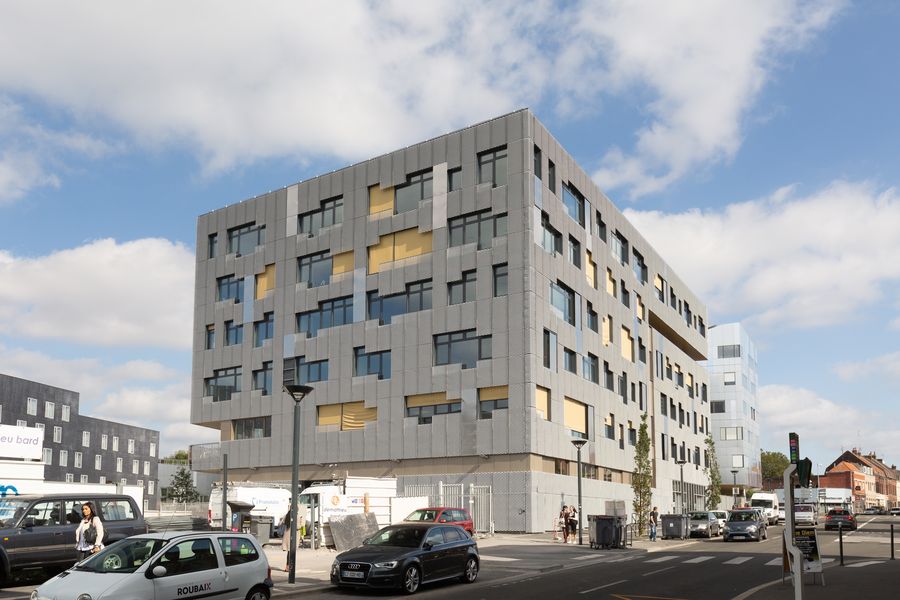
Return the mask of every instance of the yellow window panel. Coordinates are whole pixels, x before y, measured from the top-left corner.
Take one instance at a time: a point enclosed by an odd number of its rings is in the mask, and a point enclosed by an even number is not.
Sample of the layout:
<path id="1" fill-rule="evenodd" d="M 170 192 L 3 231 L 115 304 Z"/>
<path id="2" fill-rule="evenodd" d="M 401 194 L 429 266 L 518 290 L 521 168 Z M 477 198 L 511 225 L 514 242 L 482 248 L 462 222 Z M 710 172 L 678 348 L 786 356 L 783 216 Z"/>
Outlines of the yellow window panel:
<path id="1" fill-rule="evenodd" d="M 663 293 L 663 281 L 661 277 L 657 274 L 654 281 L 654 285 L 659 292 Z"/>
<path id="2" fill-rule="evenodd" d="M 624 358 L 630 361 L 633 361 L 633 339 L 628 328 L 622 326 L 621 331 L 621 353 Z"/>
<path id="3" fill-rule="evenodd" d="M 395 260 L 421 255 L 432 251 L 432 232 L 419 233 L 417 227 L 394 233 L 394 256 Z"/>
<path id="4" fill-rule="evenodd" d="M 364 428 L 366 422 L 376 421 L 377 417 L 377 408 L 366 408 L 364 402 L 352 402 L 343 404 L 343 410 L 341 422 L 341 430 L 355 430 Z"/>
<path id="5" fill-rule="evenodd" d="M 263 299 L 268 291 L 269 291 L 275 287 L 275 264 L 266 265 L 264 272 L 255 276 L 256 280 L 256 299 Z"/>
<path id="6" fill-rule="evenodd" d="M 693 389 L 694 385 L 694 380 L 693 375 L 689 373 L 687 376 L 687 382 L 688 382 L 687 386 L 692 389 Z"/>
<path id="7" fill-rule="evenodd" d="M 341 404 L 334 404 L 332 405 L 322 405 L 317 407 L 317 426 L 337 425 L 341 424 Z"/>
<path id="8" fill-rule="evenodd" d="M 581 433 L 587 434 L 587 414 L 586 405 L 576 400 L 564 396 L 564 424 L 567 429 Z"/>
<path id="9" fill-rule="evenodd" d="M 602 331 L 603 341 L 604 345 L 610 345 L 612 341 L 612 332 L 613 322 L 611 316 L 604 316 L 602 326 Z"/>
<path id="10" fill-rule="evenodd" d="M 596 276 L 597 268 L 596 264 L 592 259 L 592 255 L 590 251 L 586 250 L 586 278 L 588 283 L 590 287 L 596 289 Z"/>
<path id="11" fill-rule="evenodd" d="M 389 234 L 381 237 L 378 244 L 368 247 L 368 274 L 378 273 L 382 264 L 394 261 L 394 234 Z"/>
<path id="12" fill-rule="evenodd" d="M 411 408 L 425 406 L 430 406 L 449 403 L 445 392 L 437 392 L 429 394 L 422 394 L 407 396 L 406 399 L 406 407 Z"/>
<path id="13" fill-rule="evenodd" d="M 377 184 L 369 187 L 369 214 L 374 214 L 386 211 L 393 212 L 394 206 L 394 187 L 382 188 Z"/>
<path id="14" fill-rule="evenodd" d="M 502 399 L 508 399 L 508 386 L 493 386 L 495 387 L 479 388 L 479 399 L 483 401 Z"/>
<path id="15" fill-rule="evenodd" d="M 550 390 L 536 385 L 535 397 L 536 401 L 536 408 L 537 410 L 545 420 L 550 420 Z"/>
<path id="16" fill-rule="evenodd" d="M 636 295 L 636 306 L 637 316 L 639 320 L 645 320 L 645 306 L 640 295 Z"/>
<path id="17" fill-rule="evenodd" d="M 352 250 L 337 254 L 332 257 L 333 270 L 332 274 L 336 275 L 341 273 L 350 272 L 354 269 L 354 253 Z"/>
<path id="18" fill-rule="evenodd" d="M 614 278 L 611 270 L 607 269 L 607 275 L 606 290 L 611 296 L 615 297 L 617 296 L 616 291 L 616 282 Z"/>

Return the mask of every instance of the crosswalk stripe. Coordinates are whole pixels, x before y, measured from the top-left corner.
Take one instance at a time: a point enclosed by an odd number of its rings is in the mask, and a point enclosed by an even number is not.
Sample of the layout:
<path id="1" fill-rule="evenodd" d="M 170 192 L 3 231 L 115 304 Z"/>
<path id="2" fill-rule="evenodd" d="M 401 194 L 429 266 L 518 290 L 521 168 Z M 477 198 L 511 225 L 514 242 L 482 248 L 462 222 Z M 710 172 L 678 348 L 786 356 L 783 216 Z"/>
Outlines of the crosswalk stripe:
<path id="1" fill-rule="evenodd" d="M 697 563 L 701 563 L 711 559 L 715 557 L 711 556 L 701 556 L 699 557 L 693 558 L 689 560 L 684 561 L 684 563 L 693 564 Z"/>
<path id="2" fill-rule="evenodd" d="M 769 565 L 782 565 L 783 563 L 783 558 L 778 558 L 768 561 L 770 562 L 764 563 L 768 566 Z"/>
<path id="3" fill-rule="evenodd" d="M 723 564 L 731 564 L 738 565 L 753 559 L 753 556 L 740 556 L 742 557 L 737 557 L 730 560 L 724 562 Z"/>
<path id="4" fill-rule="evenodd" d="M 858 568 L 877 564 L 881 564 L 887 561 L 865 561 L 860 563 L 848 564 L 844 566 L 851 568 Z"/>
<path id="5" fill-rule="evenodd" d="M 664 556 L 652 559 L 646 561 L 644 562 L 651 563 L 658 563 L 667 561 L 672 560 L 678 558 L 676 555 L 671 555 L 669 556 Z"/>
<path id="6" fill-rule="evenodd" d="M 478 557 L 482 560 L 494 561 L 503 562 L 511 562 L 521 560 L 517 558 L 506 557 L 483 555 L 483 554 Z"/>

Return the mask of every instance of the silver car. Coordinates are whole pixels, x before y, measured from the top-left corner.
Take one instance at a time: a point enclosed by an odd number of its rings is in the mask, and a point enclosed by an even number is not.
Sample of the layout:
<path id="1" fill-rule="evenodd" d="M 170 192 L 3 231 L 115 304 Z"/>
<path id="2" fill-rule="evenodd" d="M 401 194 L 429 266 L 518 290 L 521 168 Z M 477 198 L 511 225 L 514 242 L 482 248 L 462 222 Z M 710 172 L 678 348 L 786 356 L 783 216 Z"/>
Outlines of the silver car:
<path id="1" fill-rule="evenodd" d="M 744 510 L 734 510 L 730 514 L 723 533 L 723 542 L 739 539 L 744 539 L 760 541 L 767 538 L 767 520 L 758 510 L 752 509 L 746 509 Z"/>
<path id="2" fill-rule="evenodd" d="M 691 537 L 696 536 L 711 538 L 720 534 L 720 528 L 718 520 L 714 512 L 710 511 L 698 511 L 689 513 L 689 534 Z"/>
<path id="3" fill-rule="evenodd" d="M 150 598 L 206 597 L 227 600 L 268 600 L 272 586 L 271 573 L 265 554 L 254 538 L 245 534 L 225 532 L 169 532 L 134 536 L 112 544 L 44 583 L 31 594 L 31 600 L 75 600 L 79 599 L 104 600 L 144 600 Z"/>

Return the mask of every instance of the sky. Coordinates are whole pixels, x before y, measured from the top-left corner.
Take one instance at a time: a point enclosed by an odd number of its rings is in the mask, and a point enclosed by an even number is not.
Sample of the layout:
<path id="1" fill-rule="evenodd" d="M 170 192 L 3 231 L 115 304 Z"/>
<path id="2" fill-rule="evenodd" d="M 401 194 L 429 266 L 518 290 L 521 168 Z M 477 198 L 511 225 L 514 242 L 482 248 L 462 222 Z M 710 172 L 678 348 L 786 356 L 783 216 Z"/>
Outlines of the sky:
<path id="1" fill-rule="evenodd" d="M 708 324 L 742 321 L 758 347 L 762 448 L 787 453 L 787 432 L 799 432 L 802 453 L 822 468 L 851 446 L 878 453 L 889 464 L 900 463 L 900 191 L 900 82 L 896 66 L 900 48 L 900 6 L 893 2 L 803 1 L 579 2 L 435 1 L 347 2 L 3 2 L 0 6 L 0 372 L 81 392 L 82 413 L 158 428 L 162 454 L 217 438 L 217 432 L 189 424 L 195 221 L 203 213 L 528 106 L 708 306 Z"/>

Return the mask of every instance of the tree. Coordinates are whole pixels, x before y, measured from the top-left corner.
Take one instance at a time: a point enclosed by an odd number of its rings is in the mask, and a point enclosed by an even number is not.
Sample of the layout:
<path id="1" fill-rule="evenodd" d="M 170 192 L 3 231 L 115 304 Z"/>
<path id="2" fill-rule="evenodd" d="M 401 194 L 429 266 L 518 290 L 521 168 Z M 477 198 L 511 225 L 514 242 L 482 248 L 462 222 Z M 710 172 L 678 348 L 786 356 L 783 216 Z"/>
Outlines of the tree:
<path id="1" fill-rule="evenodd" d="M 632 487 L 634 496 L 633 505 L 633 513 L 637 521 L 639 529 L 639 535 L 642 535 L 648 520 L 652 499 L 652 467 L 650 457 L 651 446 L 647 422 L 647 415 L 645 412 L 641 417 L 641 422 L 638 433 L 637 443 L 635 449 L 635 464 L 632 479 Z"/>
<path id="2" fill-rule="evenodd" d="M 763 479 L 782 479 L 784 471 L 788 466 L 790 462 L 786 455 L 780 452 L 770 451 L 761 451 L 761 467 Z"/>
<path id="3" fill-rule="evenodd" d="M 196 502 L 199 498 L 199 493 L 194 485 L 191 473 L 188 469 L 182 466 L 176 472 L 172 478 L 172 482 L 168 490 L 168 497 L 177 502 Z"/>
<path id="4" fill-rule="evenodd" d="M 717 510 L 721 500 L 720 494 L 721 488 L 721 476 L 715 449 L 715 444 L 712 436 L 708 434 L 705 440 L 707 459 L 706 466 L 704 470 L 709 482 L 707 487 L 705 500 L 706 510 Z"/>
<path id="5" fill-rule="evenodd" d="M 164 459 L 167 460 L 185 461 L 189 460 L 189 454 L 187 450 L 181 449 L 176 451 L 169 456 Z"/>

